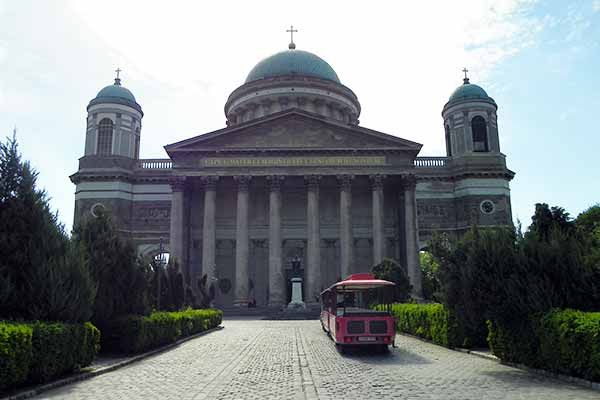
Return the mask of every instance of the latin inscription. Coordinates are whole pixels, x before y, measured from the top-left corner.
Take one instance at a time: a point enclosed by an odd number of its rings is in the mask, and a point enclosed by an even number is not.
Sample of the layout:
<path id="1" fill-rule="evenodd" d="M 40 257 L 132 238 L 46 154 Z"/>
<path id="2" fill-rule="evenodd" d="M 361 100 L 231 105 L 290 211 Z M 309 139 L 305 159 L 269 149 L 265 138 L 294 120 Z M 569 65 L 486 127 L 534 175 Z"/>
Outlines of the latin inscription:
<path id="1" fill-rule="evenodd" d="M 321 166 L 373 166 L 386 165 L 386 161 L 384 156 L 361 156 L 357 157 L 280 157 L 258 158 L 205 158 L 200 161 L 201 167 L 276 167 L 280 166 L 284 167 Z"/>

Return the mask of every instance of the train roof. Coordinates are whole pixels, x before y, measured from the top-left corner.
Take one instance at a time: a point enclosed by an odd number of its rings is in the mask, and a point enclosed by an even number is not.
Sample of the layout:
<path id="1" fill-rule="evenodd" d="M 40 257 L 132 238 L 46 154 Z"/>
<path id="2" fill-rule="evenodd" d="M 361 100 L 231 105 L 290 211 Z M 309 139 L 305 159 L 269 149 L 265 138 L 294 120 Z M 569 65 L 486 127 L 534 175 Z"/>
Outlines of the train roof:
<path id="1" fill-rule="evenodd" d="M 386 280 L 376 279 L 374 275 L 370 273 L 359 273 L 351 275 L 345 279 L 332 285 L 321 293 L 322 294 L 328 291 L 345 292 L 351 292 L 364 290 L 388 286 L 395 286 L 395 283 Z"/>

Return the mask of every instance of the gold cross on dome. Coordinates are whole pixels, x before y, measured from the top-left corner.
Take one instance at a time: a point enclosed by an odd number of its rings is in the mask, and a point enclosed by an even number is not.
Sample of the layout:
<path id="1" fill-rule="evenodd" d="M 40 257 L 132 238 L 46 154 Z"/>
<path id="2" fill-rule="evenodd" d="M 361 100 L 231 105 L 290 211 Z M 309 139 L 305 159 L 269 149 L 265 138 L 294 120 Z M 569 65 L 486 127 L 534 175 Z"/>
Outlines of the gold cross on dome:
<path id="1" fill-rule="evenodd" d="M 468 71 L 469 73 L 468 69 L 465 68 L 467 67 L 463 68 L 462 73 L 463 71 L 465 75 L 465 79 L 468 79 L 467 74 Z"/>
<path id="2" fill-rule="evenodd" d="M 119 76 L 120 72 L 121 72 L 123 71 L 119 68 L 118 67 L 115 71 L 117 75 L 116 74 L 116 79 L 120 79 Z"/>

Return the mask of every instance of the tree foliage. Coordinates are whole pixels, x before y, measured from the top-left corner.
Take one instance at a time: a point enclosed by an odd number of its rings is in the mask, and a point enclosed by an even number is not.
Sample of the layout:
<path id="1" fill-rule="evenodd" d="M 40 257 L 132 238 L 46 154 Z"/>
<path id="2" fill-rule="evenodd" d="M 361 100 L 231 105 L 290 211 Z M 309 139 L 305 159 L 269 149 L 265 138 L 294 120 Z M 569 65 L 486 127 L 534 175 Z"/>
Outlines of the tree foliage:
<path id="1" fill-rule="evenodd" d="M 434 237 L 430 247 L 435 260 L 439 263 L 442 286 L 442 299 L 462 329 L 467 339 L 478 343 L 485 334 L 485 320 L 491 320 L 504 331 L 520 336 L 527 336 L 533 329 L 529 322 L 530 316 L 556 308 L 573 308 L 583 310 L 598 310 L 600 306 L 600 287 L 598 279 L 598 270 L 586 262 L 585 254 L 589 251 L 589 244 L 577 229 L 567 213 L 560 207 L 549 208 L 546 204 L 537 204 L 532 223 L 523 235 L 511 228 L 473 228 L 461 238 L 449 244 L 439 236 Z"/>
<path id="2" fill-rule="evenodd" d="M 80 245 L 85 251 L 93 278 L 97 284 L 97 295 L 93 310 L 92 322 L 101 329 L 118 317 L 127 314 L 139 314 L 143 315 L 149 313 L 148 284 L 150 277 L 150 272 L 148 264 L 138 258 L 135 250 L 131 243 L 122 239 L 117 232 L 107 213 L 101 213 L 96 217 L 91 217 L 83 221 L 73 232 L 73 238 L 76 244 Z"/>
<path id="3" fill-rule="evenodd" d="M 439 268 L 439 264 L 430 252 L 426 251 L 420 251 L 420 262 L 422 277 L 423 295 L 424 299 L 439 302 L 441 302 L 442 297 L 441 290 L 441 282 Z"/>
<path id="4" fill-rule="evenodd" d="M 404 302 L 408 300 L 410 296 L 411 287 L 409 279 L 405 270 L 399 263 L 392 259 L 388 258 L 384 258 L 382 262 L 372 267 L 372 273 L 377 279 L 381 279 L 393 282 L 396 284 L 391 292 L 393 292 L 391 301 L 396 302 Z"/>
<path id="5" fill-rule="evenodd" d="M 0 144 L 0 255 L 0 317 L 10 319 L 38 319 L 72 321 L 84 321 L 90 318 L 96 290 L 88 270 L 86 260 L 79 247 L 71 244 L 63 228 L 59 223 L 56 214 L 52 213 L 46 193 L 36 187 L 37 173 L 27 161 L 22 161 L 15 137 Z"/>

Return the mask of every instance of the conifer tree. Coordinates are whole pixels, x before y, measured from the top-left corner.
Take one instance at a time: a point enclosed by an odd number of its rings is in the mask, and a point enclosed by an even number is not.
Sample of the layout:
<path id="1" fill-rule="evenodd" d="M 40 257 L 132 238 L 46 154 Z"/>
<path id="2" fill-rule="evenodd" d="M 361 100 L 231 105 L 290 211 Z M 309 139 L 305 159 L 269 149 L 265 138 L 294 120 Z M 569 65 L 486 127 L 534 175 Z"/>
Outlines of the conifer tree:
<path id="1" fill-rule="evenodd" d="M 80 256 L 77 248 L 71 247 L 63 226 L 59 224 L 57 215 L 51 212 L 46 192 L 36 188 L 37 174 L 26 161 L 22 161 L 15 137 L 0 144 L 0 255 L 0 317 L 12 319 L 18 318 L 75 321 L 84 321 L 89 319 L 95 294 L 95 288 L 89 276 L 85 259 Z"/>

